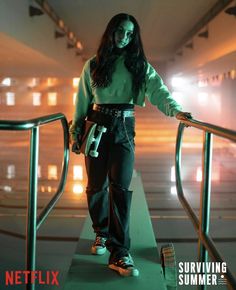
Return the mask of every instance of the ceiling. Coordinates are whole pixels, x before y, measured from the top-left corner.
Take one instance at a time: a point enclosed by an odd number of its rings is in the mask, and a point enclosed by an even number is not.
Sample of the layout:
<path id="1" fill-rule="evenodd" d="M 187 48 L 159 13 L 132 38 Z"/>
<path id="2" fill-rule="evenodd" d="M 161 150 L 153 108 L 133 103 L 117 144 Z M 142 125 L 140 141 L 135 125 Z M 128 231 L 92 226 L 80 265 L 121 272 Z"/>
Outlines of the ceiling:
<path id="1" fill-rule="evenodd" d="M 88 0 L 84 1 L 80 0 L 47 0 L 56 13 L 76 36 L 81 42 L 83 46 L 83 59 L 88 58 L 95 54 L 101 36 L 104 31 L 107 24 L 111 17 L 120 12 L 125 12 L 133 15 L 138 21 L 140 25 L 142 38 L 146 55 L 150 62 L 165 62 L 177 51 L 178 45 L 185 36 L 196 24 L 214 5 L 219 0 L 118 0 Z M 23 44 L 9 38 L 0 31 L 0 75 L 32 75 L 36 68 L 39 75 L 46 72 L 51 75 L 59 73 L 58 64 L 53 60 L 28 47 L 23 47 Z"/>
<path id="2" fill-rule="evenodd" d="M 146 54 L 150 61 L 166 61 L 176 50 L 178 45 L 183 38 L 204 15 L 213 7 L 217 0 L 126 0 L 88 0 L 84 1 L 80 0 L 48 0 L 48 2 L 59 16 L 63 19 L 65 23 L 77 36 L 84 48 L 83 52 L 85 57 L 89 57 L 95 53 L 101 36 L 109 20 L 118 13 L 123 12 L 133 15 L 138 21 L 141 28 L 142 38 Z"/>
<path id="3" fill-rule="evenodd" d="M 54 76 L 56 71 L 57 76 L 59 76 L 58 71 L 63 76 L 70 75 L 70 73 L 64 66 L 62 70 L 61 64 L 52 59 L 18 41 L 13 38 L 6 35 L 0 32 L 0 75 L 7 76 L 36 76 L 36 71 L 38 76 L 44 77 L 45 72 L 47 76 Z"/>

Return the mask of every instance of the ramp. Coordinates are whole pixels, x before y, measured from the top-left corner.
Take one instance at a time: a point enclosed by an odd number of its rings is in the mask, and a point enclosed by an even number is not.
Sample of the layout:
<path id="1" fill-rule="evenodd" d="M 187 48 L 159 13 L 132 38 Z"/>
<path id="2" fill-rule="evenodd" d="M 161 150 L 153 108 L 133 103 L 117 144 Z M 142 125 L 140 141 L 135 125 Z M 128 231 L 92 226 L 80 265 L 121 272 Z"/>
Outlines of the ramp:
<path id="1" fill-rule="evenodd" d="M 108 251 L 104 256 L 95 256 L 90 254 L 90 248 L 94 238 L 94 234 L 91 225 L 91 221 L 89 217 L 86 219 L 74 257 L 63 289 L 68 290 L 80 289 L 83 290 L 123 290 L 166 290 L 163 274 L 156 243 L 147 206 L 140 176 L 135 174 L 132 180 L 131 189 L 134 191 L 133 196 L 131 212 L 131 222 L 130 226 L 131 242 L 131 253 L 134 259 L 136 265 L 140 272 L 140 277 L 122 277 L 117 273 L 109 269 L 107 265 L 109 255 Z"/>

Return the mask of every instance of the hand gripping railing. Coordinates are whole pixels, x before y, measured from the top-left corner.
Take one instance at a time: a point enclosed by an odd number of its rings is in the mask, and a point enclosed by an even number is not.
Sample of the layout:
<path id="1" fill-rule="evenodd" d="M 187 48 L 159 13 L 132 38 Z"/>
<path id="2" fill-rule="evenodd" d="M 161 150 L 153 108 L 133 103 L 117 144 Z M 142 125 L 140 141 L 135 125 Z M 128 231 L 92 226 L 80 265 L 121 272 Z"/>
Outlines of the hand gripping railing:
<path id="1" fill-rule="evenodd" d="M 21 121 L 9 120 L 0 120 L 0 130 L 15 130 L 20 131 L 27 130 L 31 130 L 30 145 L 30 153 L 29 176 L 28 208 L 27 219 L 26 257 L 26 266 L 28 271 L 35 271 L 36 261 L 36 235 L 37 231 L 45 220 L 61 196 L 65 186 L 68 169 L 69 157 L 69 143 L 68 124 L 65 116 L 61 113 L 59 113 L 28 120 Z M 61 120 L 64 136 L 64 158 L 63 158 L 61 175 L 59 185 L 56 193 L 42 211 L 37 218 L 37 197 L 38 175 L 38 163 L 39 141 L 39 127 L 58 120 Z M 30 283 L 26 285 L 26 290 L 34 290 L 36 285 Z"/>
<path id="2" fill-rule="evenodd" d="M 232 141 L 236 142 L 236 131 L 230 130 L 207 123 L 200 122 L 193 119 L 182 121 L 179 125 L 176 143 L 176 183 L 178 197 L 182 205 L 192 222 L 198 234 L 198 256 L 199 262 L 207 262 L 208 256 L 208 252 L 214 262 L 223 262 L 223 260 L 216 248 L 214 243 L 209 235 L 210 212 L 211 190 L 211 173 L 212 151 L 212 134 L 228 139 Z M 184 195 L 181 178 L 181 150 L 182 138 L 185 125 L 191 126 L 199 129 L 204 132 L 203 140 L 202 165 L 202 182 L 201 187 L 200 210 L 199 214 L 200 220 L 197 217 Z M 228 288 L 233 290 L 236 289 L 236 281 L 228 267 L 227 272 L 223 274 L 227 280 Z M 197 289 L 206 289 L 206 285 L 202 285 Z"/>

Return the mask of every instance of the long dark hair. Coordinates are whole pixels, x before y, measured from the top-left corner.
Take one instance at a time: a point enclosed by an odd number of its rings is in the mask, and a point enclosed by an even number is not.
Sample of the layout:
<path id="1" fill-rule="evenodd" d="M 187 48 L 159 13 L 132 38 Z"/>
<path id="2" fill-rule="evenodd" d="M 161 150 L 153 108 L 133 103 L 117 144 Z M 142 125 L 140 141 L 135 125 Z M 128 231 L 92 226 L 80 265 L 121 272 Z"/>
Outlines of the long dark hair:
<path id="1" fill-rule="evenodd" d="M 142 42 L 140 34 L 140 28 L 136 19 L 132 16 L 124 13 L 121 13 L 114 16 L 109 22 L 103 35 L 99 46 L 96 54 L 96 58 L 91 62 L 91 74 L 93 82 L 93 87 L 107 87 L 111 83 L 112 75 L 115 69 L 114 65 L 117 58 L 119 56 L 119 52 L 124 50 L 127 52 L 124 54 L 125 60 L 124 62 L 126 67 L 132 76 L 132 87 L 134 95 L 137 96 L 140 90 L 145 83 L 145 79 L 147 63 L 146 57 L 144 53 Z M 114 40 L 114 35 L 120 23 L 127 20 L 131 21 L 134 25 L 134 29 L 133 33 L 132 38 L 128 45 L 122 49 L 117 49 Z"/>

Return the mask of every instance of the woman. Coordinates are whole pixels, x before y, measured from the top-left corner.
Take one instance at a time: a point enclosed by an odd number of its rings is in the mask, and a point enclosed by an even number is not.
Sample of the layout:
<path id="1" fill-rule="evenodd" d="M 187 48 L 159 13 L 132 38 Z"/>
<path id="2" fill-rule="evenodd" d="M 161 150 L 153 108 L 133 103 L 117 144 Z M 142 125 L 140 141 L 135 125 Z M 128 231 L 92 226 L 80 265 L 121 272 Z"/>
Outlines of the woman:
<path id="1" fill-rule="evenodd" d="M 96 238 L 91 249 L 92 254 L 101 255 L 108 249 L 110 253 L 109 262 L 109 267 L 124 276 L 138 276 L 140 271 L 135 267 L 130 252 L 129 222 L 131 199 L 132 193 L 129 189 L 132 176 L 134 161 L 134 141 L 135 131 L 134 105 L 144 106 L 145 97 L 163 113 L 183 120 L 192 117 L 190 113 L 182 112 L 180 105 L 174 101 L 159 75 L 147 61 L 143 49 L 139 25 L 133 16 L 122 13 L 113 17 L 108 24 L 102 38 L 95 57 L 88 60 L 85 64 L 80 80 L 76 102 L 74 118 L 70 130 L 71 136 L 74 141 L 74 151 L 79 152 L 80 143 L 78 137 L 81 132 L 85 118 L 107 128 L 107 132 L 103 134 L 99 148 L 99 156 L 95 158 L 90 156 L 85 157 L 86 168 L 88 177 L 88 182 L 86 190 L 89 211 Z"/>

